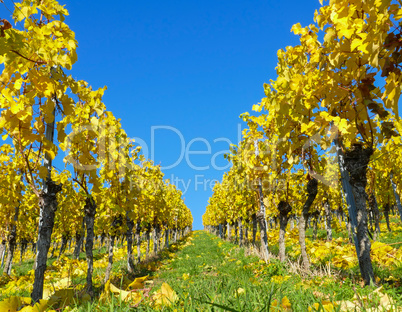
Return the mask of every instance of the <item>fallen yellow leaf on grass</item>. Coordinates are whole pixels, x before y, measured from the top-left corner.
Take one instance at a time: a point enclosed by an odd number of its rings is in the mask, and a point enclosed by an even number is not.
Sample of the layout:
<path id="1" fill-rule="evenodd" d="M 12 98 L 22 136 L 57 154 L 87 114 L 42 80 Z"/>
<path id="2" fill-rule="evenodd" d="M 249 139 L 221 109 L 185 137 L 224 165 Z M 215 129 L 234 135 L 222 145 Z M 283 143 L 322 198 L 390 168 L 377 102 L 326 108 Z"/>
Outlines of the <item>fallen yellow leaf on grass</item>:
<path id="1" fill-rule="evenodd" d="M 278 304 L 278 302 L 275 298 L 275 301 L 274 299 L 271 305 L 273 307 L 278 307 L 278 306 L 284 310 L 282 311 L 291 311 L 291 304 L 286 295 L 285 297 L 283 297 L 280 304 Z"/>
<path id="2" fill-rule="evenodd" d="M 110 282 L 110 291 L 113 293 L 118 295 L 119 297 L 120 295 L 121 300 L 125 301 L 125 299 L 129 296 L 130 292 L 122 290 L 118 288 L 112 284 Z"/>
<path id="3" fill-rule="evenodd" d="M 25 304 L 30 304 L 31 302 L 31 298 L 23 297 L 15 297 L 15 296 L 6 299 L 0 302 L 0 311 L 9 312 L 16 312 L 19 307 Z"/>
<path id="4" fill-rule="evenodd" d="M 43 292 L 42 298 L 46 300 L 48 300 L 51 296 L 53 292 L 54 291 L 46 287 L 44 287 Z"/>
<path id="5" fill-rule="evenodd" d="M 80 269 L 81 268 L 77 268 L 73 271 L 73 275 L 76 276 L 85 276 L 85 274 L 84 270 Z"/>
<path id="6" fill-rule="evenodd" d="M 11 297 L 0 302 L 0 311 L 3 312 L 43 312 L 45 311 L 50 312 L 56 310 L 50 310 L 48 309 L 57 304 L 58 307 L 65 307 L 73 303 L 74 303 L 74 289 L 61 289 L 63 290 L 58 290 L 52 295 L 46 295 L 50 300 L 41 300 L 37 303 L 31 307 L 32 298 L 24 297 Z"/>
<path id="7" fill-rule="evenodd" d="M 48 302 L 48 306 L 52 306 L 56 305 L 63 308 L 70 305 L 74 303 L 74 297 L 75 293 L 73 288 L 65 288 L 67 289 L 62 289 L 55 291 L 49 299 Z"/>
<path id="8" fill-rule="evenodd" d="M 402 311 L 402 308 L 396 306 L 396 302 L 386 294 L 381 293 L 382 286 L 381 286 L 367 296 L 357 298 L 356 294 L 351 301 L 337 302 L 341 307 L 341 311 L 365 311 L 369 312 L 380 311 L 393 311 L 395 312 Z M 370 303 L 373 303 L 375 300 L 373 296 L 379 296 L 379 304 L 377 304 L 373 307 L 369 307 Z M 361 305 L 363 302 L 363 308 Z"/>
<path id="9" fill-rule="evenodd" d="M 137 278 L 135 278 L 133 282 L 129 284 L 127 288 L 125 289 L 140 289 L 144 288 L 144 283 L 147 279 L 148 277 L 148 275 L 143 277 Z"/>
<path id="10" fill-rule="evenodd" d="M 70 278 L 66 277 L 67 278 L 63 278 L 59 280 L 55 283 L 52 284 L 52 286 L 56 289 L 66 288 L 70 286 L 71 282 Z"/>
<path id="11" fill-rule="evenodd" d="M 165 306 L 163 305 L 169 306 L 174 303 L 178 300 L 178 297 L 174 290 L 166 283 L 163 283 L 161 289 L 153 295 L 152 300 L 153 298 L 153 304 L 154 306 L 158 307 Z"/>
<path id="12" fill-rule="evenodd" d="M 183 280 L 185 280 L 189 279 L 190 275 L 187 273 L 183 273 L 183 277 L 182 275 Z"/>
<path id="13" fill-rule="evenodd" d="M 45 312 L 45 311 L 49 312 L 53 312 L 56 310 L 47 310 L 48 308 L 48 301 L 46 300 L 40 300 L 40 302 L 35 304 L 34 306 L 26 306 L 20 310 L 18 311 L 21 312 Z"/>
<path id="14" fill-rule="evenodd" d="M 322 311 L 329 312 L 333 312 L 337 311 L 336 309 L 337 305 L 332 303 L 328 301 L 323 300 L 321 303 L 321 306 L 319 303 L 314 303 L 313 306 L 308 308 L 308 311 L 321 311 L 320 309 L 320 305 L 324 310 Z"/>
<path id="15" fill-rule="evenodd" d="M 245 289 L 241 288 L 238 288 L 236 291 L 234 297 L 235 295 L 235 299 L 236 298 L 244 294 L 245 293 Z"/>
<path id="16" fill-rule="evenodd" d="M 122 301 L 129 302 L 134 305 L 138 304 L 142 299 L 142 296 L 140 292 L 136 292 L 126 291 L 118 288 L 112 284 L 111 284 L 109 280 L 105 285 L 105 289 L 103 293 L 102 293 L 100 297 L 100 301 L 106 300 L 109 298 L 109 294 L 112 293 L 118 296 Z"/>

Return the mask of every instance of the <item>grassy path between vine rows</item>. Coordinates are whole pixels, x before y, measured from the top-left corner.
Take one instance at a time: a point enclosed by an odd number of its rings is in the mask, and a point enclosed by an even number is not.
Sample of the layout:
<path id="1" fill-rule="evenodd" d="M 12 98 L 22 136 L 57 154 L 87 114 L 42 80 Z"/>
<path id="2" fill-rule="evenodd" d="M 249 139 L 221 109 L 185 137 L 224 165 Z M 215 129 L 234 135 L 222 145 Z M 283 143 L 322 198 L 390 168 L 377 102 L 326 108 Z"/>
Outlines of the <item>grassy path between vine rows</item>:
<path id="1" fill-rule="evenodd" d="M 195 231 L 190 239 L 189 244 L 176 254 L 174 258 L 164 263 L 160 268 L 155 280 L 155 288 L 159 288 L 163 281 L 168 284 L 177 293 L 178 301 L 170 308 L 175 308 L 181 311 L 269 311 L 268 307 L 282 302 L 286 308 L 285 292 L 279 284 L 262 282 L 258 276 L 258 267 L 262 267 L 263 262 L 254 256 L 246 256 L 245 251 L 230 243 L 221 240 L 203 231 Z M 278 266 L 271 266 L 273 275 L 284 273 Z M 299 307 L 306 310 L 308 302 Z"/>
<path id="2" fill-rule="evenodd" d="M 233 244 L 222 240 L 204 231 L 195 231 L 185 246 L 171 258 L 163 262 L 154 276 L 154 282 L 153 289 L 160 289 L 163 283 L 168 284 L 173 290 L 175 294 L 169 296 L 175 303 L 165 305 L 159 308 L 166 311 L 314 311 L 343 311 L 346 303 L 353 310 L 362 305 L 362 311 L 384 311 L 378 308 L 381 300 L 393 300 L 394 296 L 383 294 L 383 289 L 374 293 L 375 287 L 367 287 L 363 288 L 349 279 L 323 275 L 307 276 L 303 278 L 299 275 L 289 273 L 289 267 L 274 259 L 267 264 L 254 256 L 247 256 L 244 249 Z M 155 309 L 149 307 L 149 302 L 144 301 L 137 310 L 148 311 Z M 397 311 L 398 302 L 387 306 L 392 307 L 391 311 Z M 371 292 L 371 298 L 365 299 Z"/>

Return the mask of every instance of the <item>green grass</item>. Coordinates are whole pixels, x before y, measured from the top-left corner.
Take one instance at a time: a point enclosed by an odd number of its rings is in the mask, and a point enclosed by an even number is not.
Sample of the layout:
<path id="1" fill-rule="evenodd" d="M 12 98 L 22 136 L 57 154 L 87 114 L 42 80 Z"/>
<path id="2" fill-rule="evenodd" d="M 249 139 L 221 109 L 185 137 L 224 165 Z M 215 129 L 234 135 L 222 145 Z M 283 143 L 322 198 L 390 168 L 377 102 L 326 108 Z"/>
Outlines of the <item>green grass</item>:
<path id="1" fill-rule="evenodd" d="M 203 231 L 198 231 L 194 233 L 192 244 L 180 251 L 174 259 L 163 264 L 160 271 L 156 276 L 154 289 L 159 289 L 163 281 L 167 283 L 176 291 L 180 299 L 178 303 L 166 310 L 178 309 L 180 311 L 268 311 L 274 299 L 280 302 L 286 296 L 290 300 L 293 311 L 307 311 L 309 306 L 315 302 L 312 290 L 306 290 L 301 285 L 301 278 L 295 275 L 280 284 L 271 281 L 272 277 L 286 276 L 288 274 L 285 266 L 278 261 L 274 261 L 269 264 L 262 263 L 256 256 L 247 256 L 244 250 L 230 243 L 221 240 Z M 143 304 L 137 309 L 141 311 L 151 311 L 151 308 Z M 236 292 L 240 289 L 244 289 L 243 293 L 237 296 Z"/>

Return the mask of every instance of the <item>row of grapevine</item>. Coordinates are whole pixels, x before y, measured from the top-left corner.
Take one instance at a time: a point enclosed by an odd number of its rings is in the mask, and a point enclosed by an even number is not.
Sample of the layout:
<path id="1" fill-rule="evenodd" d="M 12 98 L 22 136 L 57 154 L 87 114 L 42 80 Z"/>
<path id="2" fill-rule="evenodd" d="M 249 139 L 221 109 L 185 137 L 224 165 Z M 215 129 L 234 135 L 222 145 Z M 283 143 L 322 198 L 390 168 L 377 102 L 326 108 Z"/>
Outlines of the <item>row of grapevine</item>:
<path id="1" fill-rule="evenodd" d="M 93 90 L 86 81 L 74 79 L 68 72 L 77 59 L 75 35 L 64 22 L 68 10 L 53 0 L 34 1 L 24 0 L 14 4 L 13 18 L 16 28 L 6 19 L 0 20 L 0 62 L 3 68 L 0 78 L 0 128 L 3 140 L 8 142 L 0 147 L 0 169 L 2 178 L 0 182 L 0 236 L 3 256 L 6 244 L 8 250 L 4 271 L 10 275 L 15 248 L 20 244 L 22 254 L 29 242 L 34 242 L 36 251 L 35 274 L 32 296 L 33 302 L 38 302 L 43 296 L 44 277 L 49 250 L 52 241 L 61 241 L 60 254 L 64 250 L 69 239 L 75 236 L 76 244 L 75 256 L 77 258 L 85 236 L 85 250 L 88 267 L 86 290 L 92 296 L 93 246 L 95 238 L 109 236 L 109 263 L 105 275 L 105 282 L 109 279 L 113 261 L 113 247 L 115 238 L 124 235 L 127 240 L 127 254 L 128 270 L 133 270 L 134 265 L 132 251 L 134 234 L 139 245 L 142 232 L 148 235 L 153 229 L 155 233 L 154 246 L 163 230 L 167 239 L 170 233 L 187 232 L 191 227 L 193 217 L 183 201 L 181 191 L 164 179 L 160 167 L 140 155 L 140 150 L 124 131 L 120 122 L 106 107 L 102 100 L 105 88 Z M 53 164 L 55 157 L 63 159 L 68 170 L 55 168 Z"/>
<path id="2" fill-rule="evenodd" d="M 375 233 L 379 231 L 379 208 L 388 216 L 389 208 L 395 204 L 402 220 L 402 209 L 399 196 L 402 190 L 401 153 L 401 137 L 402 125 L 398 113 L 398 103 L 401 92 L 402 10 L 400 1 L 360 1 L 331 0 L 328 5 L 323 5 L 315 14 L 315 23 L 303 28 L 300 24 L 293 25 L 292 30 L 300 39 L 301 44 L 278 51 L 277 78 L 264 85 L 265 96 L 259 104 L 253 106 L 254 116 L 244 112 L 241 116 L 248 126 L 243 133 L 243 139 L 227 156 L 232 165 L 230 171 L 224 175 L 222 183 L 216 185 L 203 219 L 204 225 L 216 227 L 223 224 L 249 224 L 253 218 L 258 222 L 261 233 L 261 251 L 265 258 L 269 257 L 267 237 L 267 220 L 279 218 L 279 258 L 285 260 L 285 236 L 289 215 L 297 215 L 302 262 L 307 271 L 311 266 L 306 250 L 305 232 L 308 219 L 319 213 L 326 218 L 328 232 L 331 228 L 332 211 L 347 215 L 362 277 L 367 285 L 375 280 L 370 254 L 371 246 L 367 210 L 375 221 Z"/>

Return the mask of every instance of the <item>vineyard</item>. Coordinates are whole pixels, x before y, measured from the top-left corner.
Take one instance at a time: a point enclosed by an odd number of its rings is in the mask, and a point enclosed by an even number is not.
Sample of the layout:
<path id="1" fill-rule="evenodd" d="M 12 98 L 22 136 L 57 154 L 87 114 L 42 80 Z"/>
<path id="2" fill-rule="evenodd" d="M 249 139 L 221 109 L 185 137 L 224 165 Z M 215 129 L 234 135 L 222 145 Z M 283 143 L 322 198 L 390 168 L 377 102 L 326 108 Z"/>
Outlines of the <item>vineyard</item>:
<path id="1" fill-rule="evenodd" d="M 306 27 L 296 24 L 291 28 L 300 43 L 278 51 L 277 78 L 264 85 L 265 97 L 240 117 L 247 126 L 242 133 L 242 140 L 224 156 L 232 166 L 215 185 L 202 219 L 205 231 L 192 233 L 193 215 L 185 204 L 182 191 L 164 176 L 161 167 L 145 157 L 140 145 L 130 138 L 122 126 L 122 121 L 107 110 L 103 98 L 106 88 L 93 89 L 88 82 L 74 78 L 70 71 L 77 60 L 78 43 L 73 32 L 65 22 L 68 11 L 55 0 L 25 1 L 13 4 L 12 20 L 0 19 L 0 126 L 3 143 L 0 148 L 0 261 L 3 274 L 0 278 L 0 311 L 135 311 L 402 311 L 402 148 L 401 143 L 402 123 L 399 112 L 402 77 L 402 3 L 398 0 L 330 1 L 315 12 L 314 23 Z"/>

